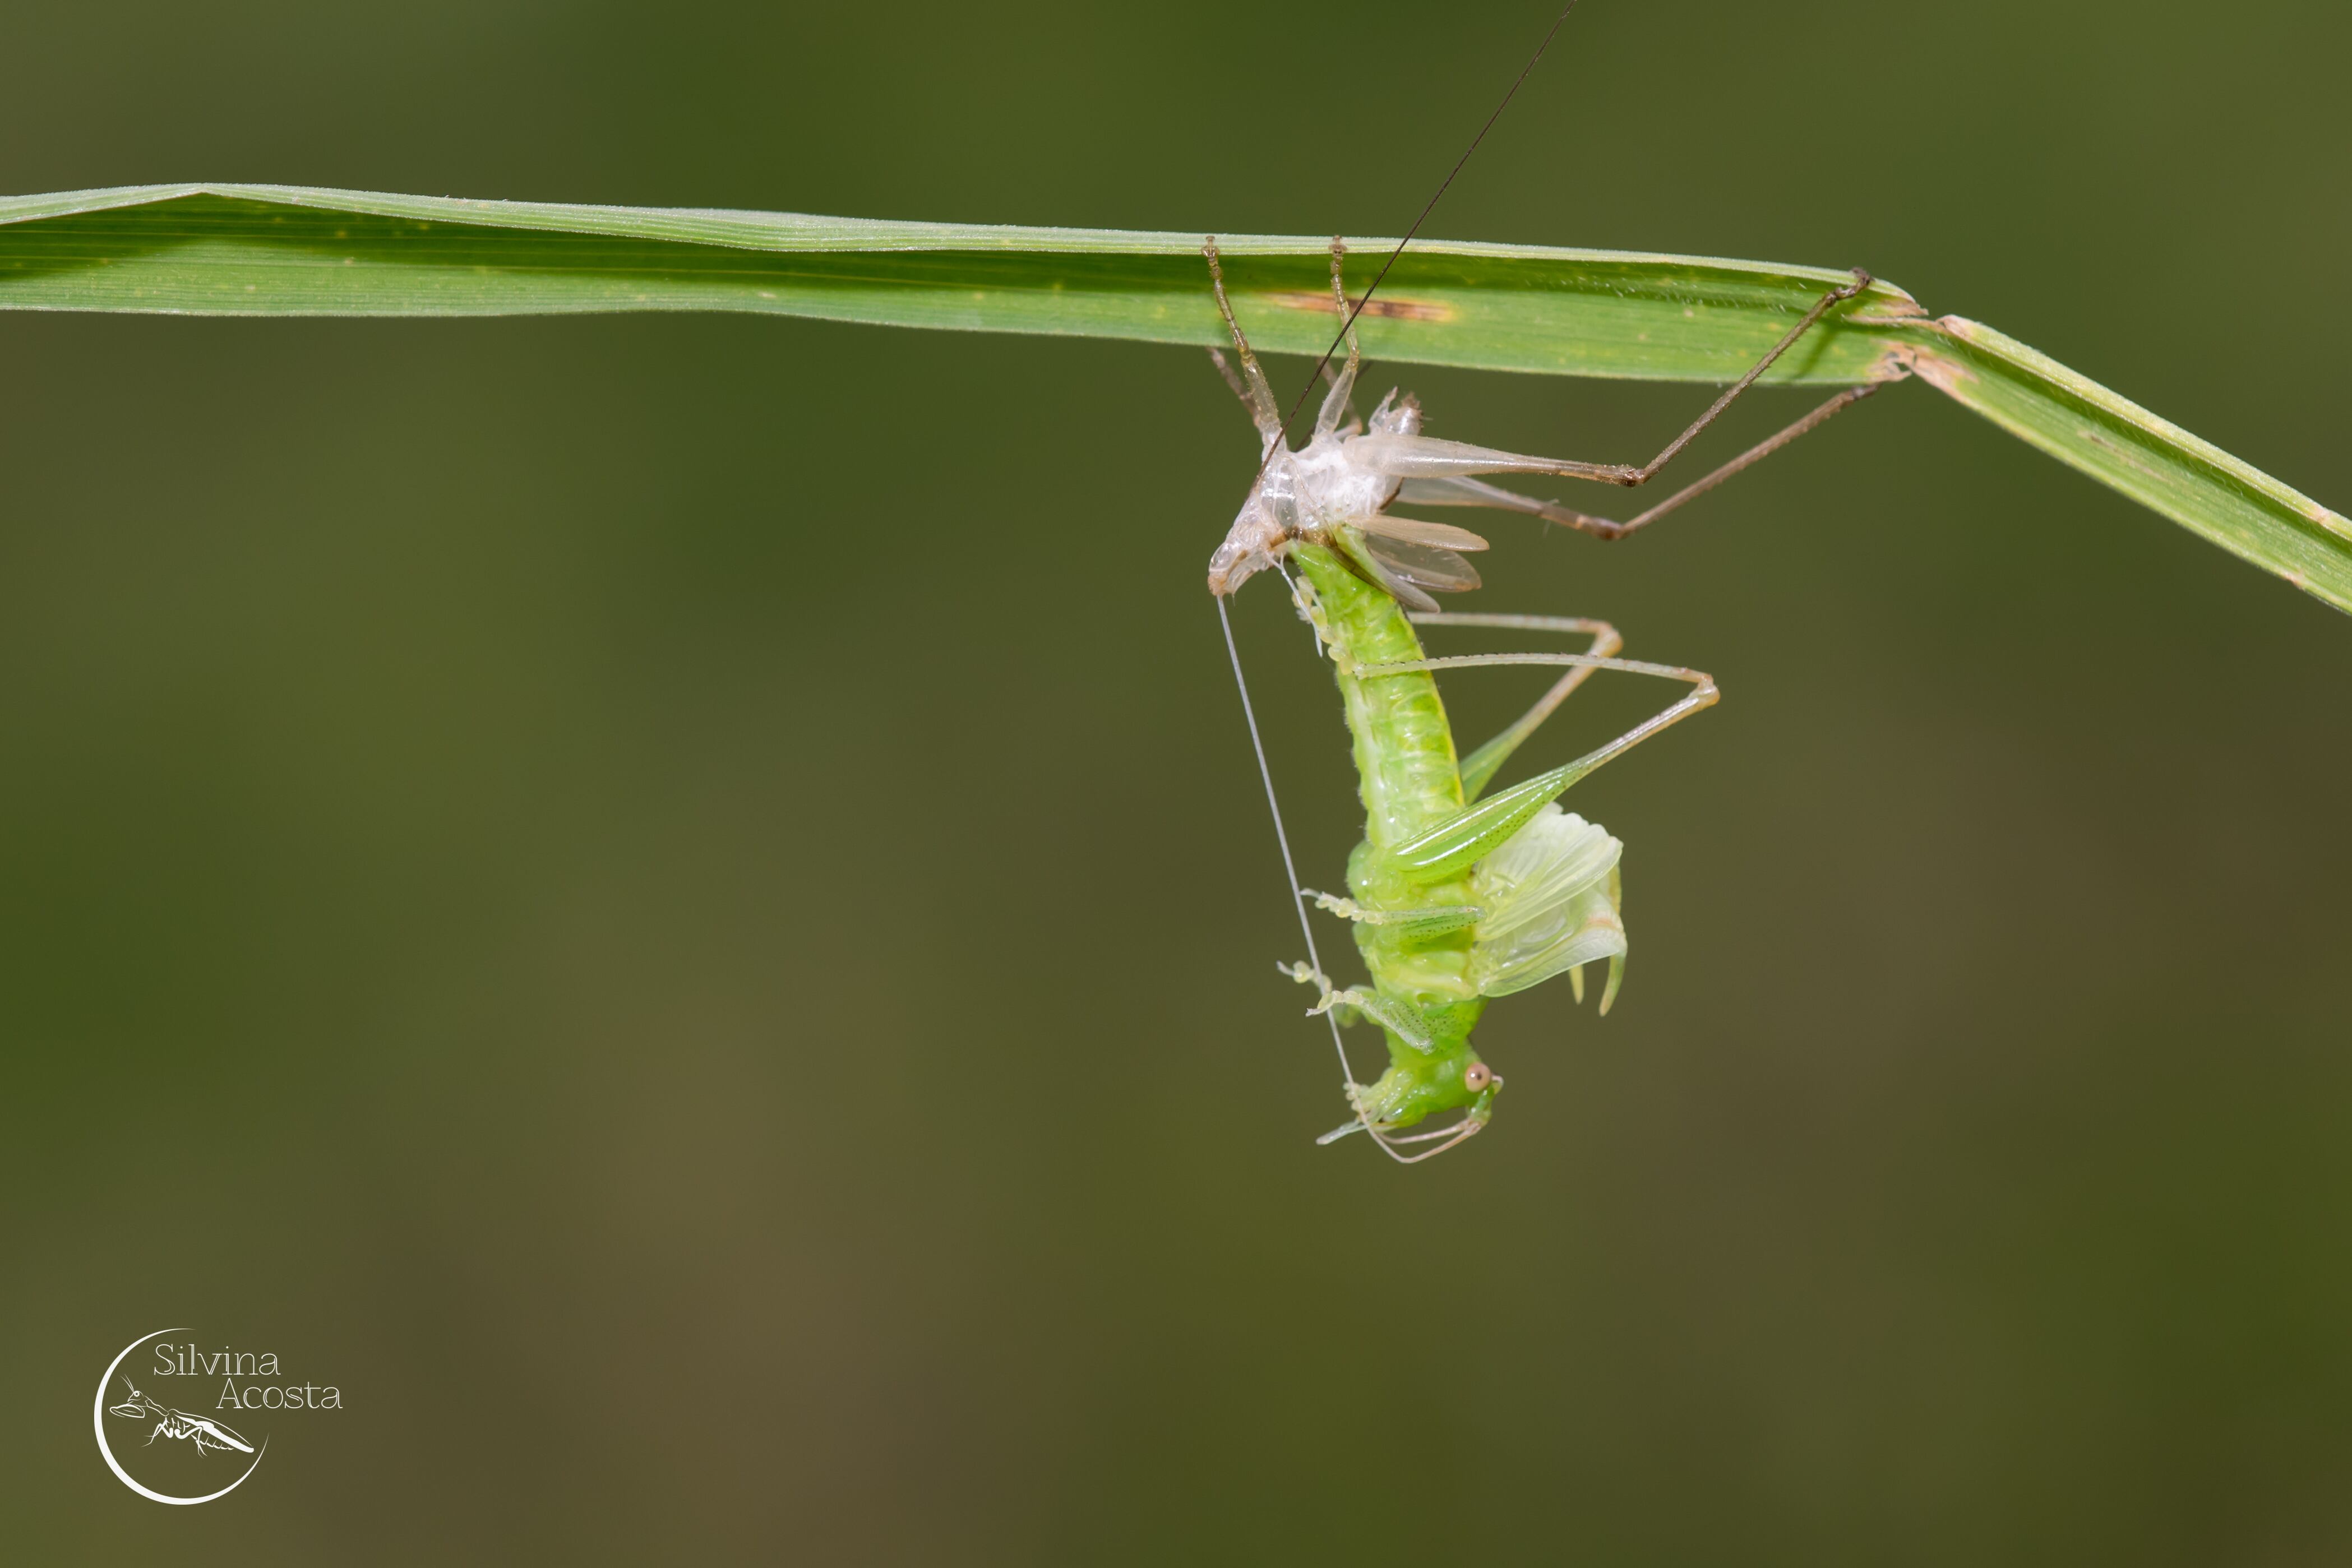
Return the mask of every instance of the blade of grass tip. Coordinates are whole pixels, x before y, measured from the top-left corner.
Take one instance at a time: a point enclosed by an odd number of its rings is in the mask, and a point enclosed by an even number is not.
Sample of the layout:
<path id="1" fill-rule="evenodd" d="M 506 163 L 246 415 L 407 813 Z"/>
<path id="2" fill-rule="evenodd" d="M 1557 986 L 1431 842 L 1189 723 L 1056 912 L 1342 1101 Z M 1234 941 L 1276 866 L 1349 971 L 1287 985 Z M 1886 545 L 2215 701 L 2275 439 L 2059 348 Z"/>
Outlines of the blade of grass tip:
<path id="1" fill-rule="evenodd" d="M 1955 316 L 1916 327 L 1921 340 L 1906 355 L 1918 377 L 2003 429 L 2156 512 L 2342 611 L 2352 612 L 2352 521 L 2242 461 L 1993 329 Z"/>

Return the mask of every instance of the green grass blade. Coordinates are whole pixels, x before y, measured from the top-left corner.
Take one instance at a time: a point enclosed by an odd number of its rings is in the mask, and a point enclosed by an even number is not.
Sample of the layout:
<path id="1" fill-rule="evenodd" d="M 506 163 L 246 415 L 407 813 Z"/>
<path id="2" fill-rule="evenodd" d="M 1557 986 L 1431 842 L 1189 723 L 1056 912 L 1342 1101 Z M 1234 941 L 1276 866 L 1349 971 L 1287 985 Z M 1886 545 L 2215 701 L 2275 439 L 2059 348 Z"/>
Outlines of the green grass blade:
<path id="1" fill-rule="evenodd" d="M 733 310 L 922 328 L 1109 337 L 1209 345 L 1222 340 L 1195 235 L 901 223 L 763 214 L 485 202 L 261 185 L 178 185 L 0 199 L 0 308 L 268 316 L 436 316 Z M 1502 371 L 1723 383 L 1737 377 L 1842 273 L 1740 260 L 1419 241 L 1397 264 L 1360 324 L 1367 352 L 1379 359 Z M 1772 370 L 1770 382 L 1832 386 L 1897 378 L 1911 371 L 2010 431 L 2332 604 L 2352 611 L 2352 527 L 2341 517 L 2024 347 L 1964 320 L 1930 321 L 1904 291 L 1883 283 L 1832 316 Z M 1318 238 L 1221 235 L 1237 314 L 1264 351 L 1320 354 L 1337 329 L 1324 242 Z M 1360 288 L 1391 242 L 1363 239 L 1349 276 Z"/>
<path id="2" fill-rule="evenodd" d="M 1208 292 L 1199 235 L 895 223 L 761 214 L 561 206 L 253 186 L 137 188 L 0 201 L 0 308 L 241 315 L 447 316 L 661 310 L 740 310 L 921 328 L 1102 336 L 1207 346 L 1225 340 Z M 1747 262 L 1430 243 L 1401 260 L 1362 325 L 1369 350 L 1390 359 L 1538 372 L 1719 382 L 1733 379 L 1842 274 Z M 1324 239 L 1222 235 L 1238 312 L 1266 352 L 1321 353 L 1337 330 Z M 1834 385 L 1895 372 L 1892 340 L 1878 332 L 1830 331 L 1773 378 Z M 1885 287 L 1875 301 L 1881 314 L 1916 312 L 1901 291 Z M 1364 240 L 1359 286 L 1390 242 Z"/>

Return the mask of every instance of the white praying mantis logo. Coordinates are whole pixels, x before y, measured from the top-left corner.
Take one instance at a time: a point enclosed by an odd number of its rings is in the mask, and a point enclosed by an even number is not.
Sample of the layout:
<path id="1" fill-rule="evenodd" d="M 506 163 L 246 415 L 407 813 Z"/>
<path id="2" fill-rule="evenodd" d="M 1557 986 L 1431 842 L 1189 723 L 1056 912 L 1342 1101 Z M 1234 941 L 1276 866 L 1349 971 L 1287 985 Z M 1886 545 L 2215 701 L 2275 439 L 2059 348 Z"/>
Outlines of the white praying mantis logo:
<path id="1" fill-rule="evenodd" d="M 222 1423 L 184 1411 L 166 1407 L 124 1379 L 128 1396 L 123 1404 L 110 1406 L 110 1414 L 136 1420 L 155 1419 L 155 1426 L 146 1441 L 150 1447 L 158 1437 L 192 1440 L 199 1456 L 209 1448 L 223 1452 L 256 1453 L 255 1447 Z"/>
<path id="2" fill-rule="evenodd" d="M 154 1501 L 176 1505 L 193 1505 L 215 1500 L 241 1486 L 259 1464 L 268 1442 L 253 1443 L 218 1419 L 168 1406 L 139 1389 L 128 1375 L 119 1375 L 125 1395 L 119 1403 L 109 1405 L 110 1388 L 116 1383 L 122 1364 L 139 1347 L 163 1336 L 184 1331 L 174 1328 L 151 1333 L 125 1346 L 101 1375 L 93 1406 L 93 1426 L 100 1451 L 112 1473 L 133 1491 Z M 166 1493 L 145 1485 L 129 1473 L 110 1442 L 106 1421 L 110 1416 L 137 1422 L 149 1428 L 142 1447 L 151 1447 L 161 1437 L 189 1442 L 199 1458 L 212 1452 L 251 1456 L 236 1476 L 217 1490 L 194 1496 Z"/>

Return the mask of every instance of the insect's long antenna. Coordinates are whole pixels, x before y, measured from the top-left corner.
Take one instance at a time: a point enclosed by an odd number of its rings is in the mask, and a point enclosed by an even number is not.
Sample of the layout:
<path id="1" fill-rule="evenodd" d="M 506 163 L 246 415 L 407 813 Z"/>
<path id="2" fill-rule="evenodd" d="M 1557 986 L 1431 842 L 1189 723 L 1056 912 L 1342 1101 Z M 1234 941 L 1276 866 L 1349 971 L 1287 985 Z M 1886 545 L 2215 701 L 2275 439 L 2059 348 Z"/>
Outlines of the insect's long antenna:
<path id="1" fill-rule="evenodd" d="M 1225 610 L 1225 594 L 1216 596 L 1216 621 L 1225 631 L 1225 657 L 1233 661 L 1233 690 L 1242 693 L 1242 722 L 1249 725 L 1249 749 L 1258 754 L 1258 779 L 1265 787 L 1265 807 L 1275 819 L 1275 843 L 1282 847 L 1282 878 L 1291 891 L 1291 911 L 1298 915 L 1298 934 L 1307 942 L 1307 967 L 1322 974 L 1322 955 L 1315 951 L 1315 923 L 1307 919 L 1307 898 L 1298 887 L 1298 862 L 1291 860 L 1291 835 L 1282 823 L 1282 801 L 1275 799 L 1275 769 L 1265 762 L 1265 742 L 1258 734 L 1258 712 L 1249 700 L 1249 678 L 1242 674 L 1242 650 L 1233 643 L 1233 617 Z M 1444 1143 L 1420 1155 L 1400 1155 L 1355 1097 L 1355 1066 L 1348 1059 L 1348 1042 L 1339 1035 L 1339 1012 L 1328 1010 L 1323 1019 L 1331 1030 L 1331 1048 L 1338 1053 L 1341 1082 L 1348 1084 L 1348 1103 L 1357 1120 L 1383 1153 L 1405 1167 L 1445 1152 L 1478 1128 L 1467 1125 Z"/>
<path id="2" fill-rule="evenodd" d="M 1288 891 L 1306 945 L 1310 967 L 1319 975 L 1321 967 L 1312 927 L 1297 873 L 1276 790 L 1232 628 L 1225 595 L 1214 595 L 1229 657 L 1277 838 Z M 1393 1159 L 1399 1157 L 1355 1103 L 1353 1089 L 1356 1082 L 1335 1011 L 1325 1011 L 1327 1022 L 1359 1122 Z"/>
<path id="3" fill-rule="evenodd" d="M 1383 262 L 1370 287 L 1344 317 L 1341 328 L 1307 378 L 1304 388 L 1284 419 L 1283 441 L 1286 445 L 1287 433 L 1322 374 L 1392 267 L 1526 81 L 1575 8 L 1578 0 L 1569 0 L 1535 50 L 1443 181 Z"/>

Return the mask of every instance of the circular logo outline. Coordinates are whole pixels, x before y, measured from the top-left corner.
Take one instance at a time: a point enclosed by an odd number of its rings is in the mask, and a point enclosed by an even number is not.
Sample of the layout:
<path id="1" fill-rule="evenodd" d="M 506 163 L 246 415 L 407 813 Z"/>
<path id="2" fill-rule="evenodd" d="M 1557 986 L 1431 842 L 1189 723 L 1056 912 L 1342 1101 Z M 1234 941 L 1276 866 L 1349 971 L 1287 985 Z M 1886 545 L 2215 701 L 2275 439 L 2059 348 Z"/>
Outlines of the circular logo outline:
<path id="1" fill-rule="evenodd" d="M 118 1367 L 136 1348 L 162 1335 L 183 1332 L 181 1328 L 169 1328 L 144 1335 L 126 1345 L 109 1365 L 98 1385 L 93 1405 L 93 1428 L 99 1448 L 110 1469 L 124 1485 L 143 1497 L 161 1503 L 184 1507 L 213 1501 L 234 1490 L 251 1476 L 266 1453 L 268 1439 L 265 1437 L 251 1463 L 236 1479 L 215 1492 L 196 1497 L 182 1497 L 157 1491 L 132 1479 L 112 1453 L 104 1427 L 108 1387 Z"/>

